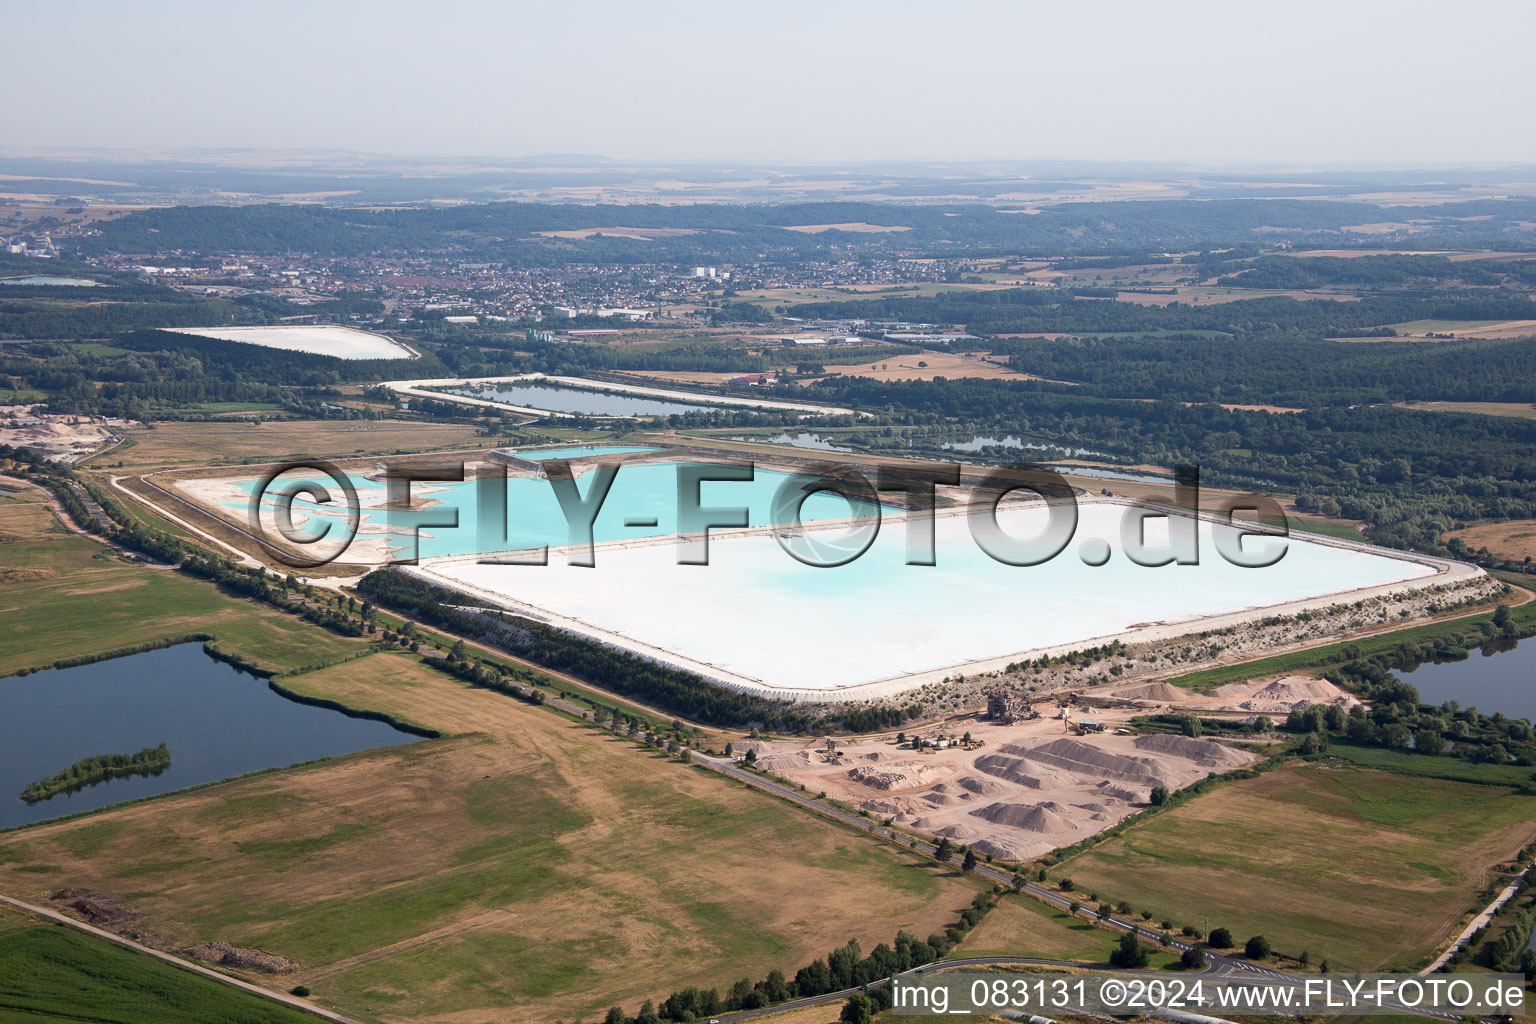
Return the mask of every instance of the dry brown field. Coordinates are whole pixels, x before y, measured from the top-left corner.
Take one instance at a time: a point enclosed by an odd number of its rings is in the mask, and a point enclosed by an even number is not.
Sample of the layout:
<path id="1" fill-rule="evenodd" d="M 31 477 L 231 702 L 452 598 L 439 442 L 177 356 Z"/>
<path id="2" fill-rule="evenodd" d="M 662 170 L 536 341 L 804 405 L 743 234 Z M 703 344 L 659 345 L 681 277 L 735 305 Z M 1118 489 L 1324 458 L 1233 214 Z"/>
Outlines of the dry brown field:
<path id="1" fill-rule="evenodd" d="M 217 939 L 283 954 L 300 965 L 293 975 L 249 977 L 260 985 L 308 985 L 318 1002 L 363 1019 L 539 1022 L 597 1016 L 615 1002 L 634 1013 L 640 1002 L 686 985 L 717 987 L 778 967 L 788 974 L 855 936 L 867 950 L 903 929 L 925 936 L 954 920 L 977 890 L 957 869 L 938 867 L 591 726 L 451 679 L 405 654 L 380 654 L 283 680 L 292 688 L 453 732 L 450 738 L 375 751 L 230 783 L 0 837 L 0 889 L 39 902 L 66 885 L 115 896 L 143 918 L 138 927 L 172 948 Z"/>
<path id="2" fill-rule="evenodd" d="M 1522 403 L 1476 402 L 1421 402 L 1419 403 L 1403 403 L 1403 407 L 1426 411 L 1471 413 L 1476 414 L 1525 418 L 1536 418 L 1536 404 Z"/>
<path id="3" fill-rule="evenodd" d="M 344 458 L 369 455 L 387 455 L 444 449 L 490 447 L 496 440 L 477 436 L 475 427 L 458 424 L 438 424 L 399 420 L 357 421 L 334 421 L 212 422 L 170 422 L 128 431 L 133 443 L 110 450 L 87 463 L 87 467 L 102 469 L 122 461 L 124 472 L 163 468 L 281 460 L 287 458 Z"/>
<path id="4" fill-rule="evenodd" d="M 1493 523 L 1483 523 L 1450 532 L 1447 536 L 1459 538 L 1474 550 L 1486 547 L 1495 556 L 1518 561 L 1528 558 L 1536 560 L 1536 520 L 1527 519 Z"/>

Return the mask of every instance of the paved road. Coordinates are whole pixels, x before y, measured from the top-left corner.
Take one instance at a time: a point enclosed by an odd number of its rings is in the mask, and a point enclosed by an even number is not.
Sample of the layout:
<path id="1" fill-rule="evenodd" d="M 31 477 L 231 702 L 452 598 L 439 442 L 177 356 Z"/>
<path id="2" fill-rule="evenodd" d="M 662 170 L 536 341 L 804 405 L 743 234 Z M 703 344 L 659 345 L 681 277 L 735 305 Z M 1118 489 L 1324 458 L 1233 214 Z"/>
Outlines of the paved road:
<path id="1" fill-rule="evenodd" d="M 1473 933 L 1479 929 L 1485 927 L 1505 904 L 1516 895 L 1524 879 L 1531 869 L 1527 868 L 1514 878 L 1512 882 L 1501 891 L 1487 907 L 1470 922 L 1446 950 L 1441 953 L 1434 961 L 1419 973 L 1424 974 L 1432 973 L 1449 961 L 1451 957 L 1465 946 Z"/>

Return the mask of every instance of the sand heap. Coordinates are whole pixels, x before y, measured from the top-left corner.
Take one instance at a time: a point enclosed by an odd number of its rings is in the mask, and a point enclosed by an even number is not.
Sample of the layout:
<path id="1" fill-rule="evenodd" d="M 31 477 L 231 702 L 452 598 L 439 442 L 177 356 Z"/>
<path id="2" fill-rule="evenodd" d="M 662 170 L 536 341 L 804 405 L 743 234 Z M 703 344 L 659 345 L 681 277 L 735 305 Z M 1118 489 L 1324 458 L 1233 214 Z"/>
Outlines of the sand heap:
<path id="1" fill-rule="evenodd" d="M 964 776 L 954 781 L 956 785 L 978 795 L 987 796 L 1008 792 L 1008 787 L 988 778 L 976 776 Z"/>
<path id="2" fill-rule="evenodd" d="M 764 770 L 780 774 L 796 771 L 814 763 L 816 756 L 815 752 L 810 750 L 800 750 L 791 752 L 777 753 L 766 756 L 759 756 L 756 762 L 756 766 Z"/>
<path id="3" fill-rule="evenodd" d="M 857 783 L 881 790 L 896 790 L 920 787 L 932 787 L 954 775 L 953 769 L 931 763 L 912 761 L 886 763 L 879 766 L 871 764 L 861 765 L 848 771 L 848 777 Z"/>
<path id="4" fill-rule="evenodd" d="M 1065 737 L 1033 746 L 1010 744 L 1000 748 L 1002 752 L 1065 770 L 1074 774 L 1114 780 L 1153 784 L 1167 782 L 1166 774 L 1157 758 L 1125 756 L 1079 740 Z"/>
<path id="5" fill-rule="evenodd" d="M 252 969 L 270 973 L 290 973 L 297 969 L 298 964 L 286 958 L 260 950 L 234 946 L 222 941 L 214 941 L 186 948 L 183 952 L 192 958 L 231 967 Z"/>
<path id="6" fill-rule="evenodd" d="M 1058 836 L 1081 830 L 1072 810 L 1055 801 L 1046 801 L 1035 805 L 998 803 L 972 811 L 973 815 L 994 823 L 1051 836 Z"/>
<path id="7" fill-rule="evenodd" d="M 1187 702 L 1196 696 L 1193 692 L 1164 681 L 1157 681 L 1113 691 L 1111 696 L 1123 699 L 1162 704 L 1179 704 Z"/>
<path id="8" fill-rule="evenodd" d="M 1225 770 L 1239 766 L 1250 760 L 1249 756 L 1242 752 L 1213 741 L 1171 734 L 1149 734 L 1136 737 L 1133 744 L 1139 749 L 1184 758 L 1201 767 L 1217 770 Z"/>
<path id="9" fill-rule="evenodd" d="M 1356 699 L 1327 680 L 1306 676 L 1287 676 L 1269 682 L 1256 684 L 1252 682 L 1226 685 L 1212 691 L 1213 696 L 1226 699 L 1224 703 L 1211 706 L 1210 710 L 1244 711 L 1253 713 L 1284 714 L 1316 704 L 1325 705 L 1337 705 L 1347 708 L 1359 703 Z"/>

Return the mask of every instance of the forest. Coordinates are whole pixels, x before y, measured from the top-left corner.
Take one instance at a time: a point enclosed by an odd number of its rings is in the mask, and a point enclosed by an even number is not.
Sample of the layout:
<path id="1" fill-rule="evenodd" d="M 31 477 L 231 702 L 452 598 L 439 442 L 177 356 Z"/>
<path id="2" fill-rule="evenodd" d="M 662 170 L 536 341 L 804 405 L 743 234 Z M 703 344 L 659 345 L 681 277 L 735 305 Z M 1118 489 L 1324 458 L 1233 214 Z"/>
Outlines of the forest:
<path id="1" fill-rule="evenodd" d="M 1338 235 L 1343 227 L 1394 219 L 1391 211 L 1370 203 L 1294 199 L 1282 203 L 1236 198 L 1189 203 L 1178 200 L 1071 203 L 1044 206 L 1037 215 L 1019 217 L 986 205 L 907 205 L 849 202 L 762 204 L 628 205 L 619 216 L 611 207 L 507 202 L 386 211 L 272 204 L 232 207 L 175 207 L 147 210 L 104 223 L 99 234 L 78 240 L 79 254 L 168 251 L 270 255 L 300 251 L 319 256 L 358 256 L 390 252 L 451 251 L 519 266 L 556 265 L 562 262 L 650 262 L 671 260 L 813 258 L 831 241 L 867 252 L 926 247 L 934 251 L 1041 253 L 1212 248 L 1252 243 L 1279 229 L 1295 237 Z M 1536 219 L 1536 202 L 1513 200 L 1492 204 L 1486 220 L 1462 221 L 1467 204 L 1422 207 L 1418 214 L 1435 227 L 1424 239 L 1517 238 L 1525 220 Z M 537 233 L 620 226 L 683 228 L 697 233 L 647 241 L 599 235 L 583 240 L 540 237 Z M 907 227 L 900 235 L 833 232 L 811 235 L 790 231 L 789 227 L 858 222 Z"/>
<path id="2" fill-rule="evenodd" d="M 1526 296 L 1506 291 L 1436 293 L 1431 295 L 1373 296 L 1357 301 L 1268 297 L 1197 306 L 1176 302 L 1161 307 L 1077 297 L 1062 289 L 1021 288 L 990 291 L 952 291 L 930 296 L 887 296 L 876 299 L 795 304 L 788 313 L 806 318 L 847 317 L 960 325 L 973 334 L 988 335 L 1028 333 L 1113 334 L 1144 332 L 1218 332 L 1235 336 L 1293 333 L 1320 338 L 1337 331 L 1426 319 L 1471 320 L 1536 319 L 1536 303 Z"/>

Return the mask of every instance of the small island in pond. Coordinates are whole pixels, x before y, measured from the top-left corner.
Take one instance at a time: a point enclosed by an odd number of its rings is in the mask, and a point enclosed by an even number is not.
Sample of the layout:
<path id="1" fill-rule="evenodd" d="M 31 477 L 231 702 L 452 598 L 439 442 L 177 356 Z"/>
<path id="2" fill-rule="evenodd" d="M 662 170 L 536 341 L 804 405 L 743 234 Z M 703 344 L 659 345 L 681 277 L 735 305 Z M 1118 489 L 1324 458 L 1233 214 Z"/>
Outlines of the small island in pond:
<path id="1" fill-rule="evenodd" d="M 130 775 L 157 775 L 170 765 L 170 753 L 165 743 L 155 747 L 147 747 L 134 754 L 98 755 L 80 760 L 60 773 L 27 786 L 20 798 L 29 803 L 40 802 L 62 793 L 75 791 L 88 785 L 114 777 Z"/>

